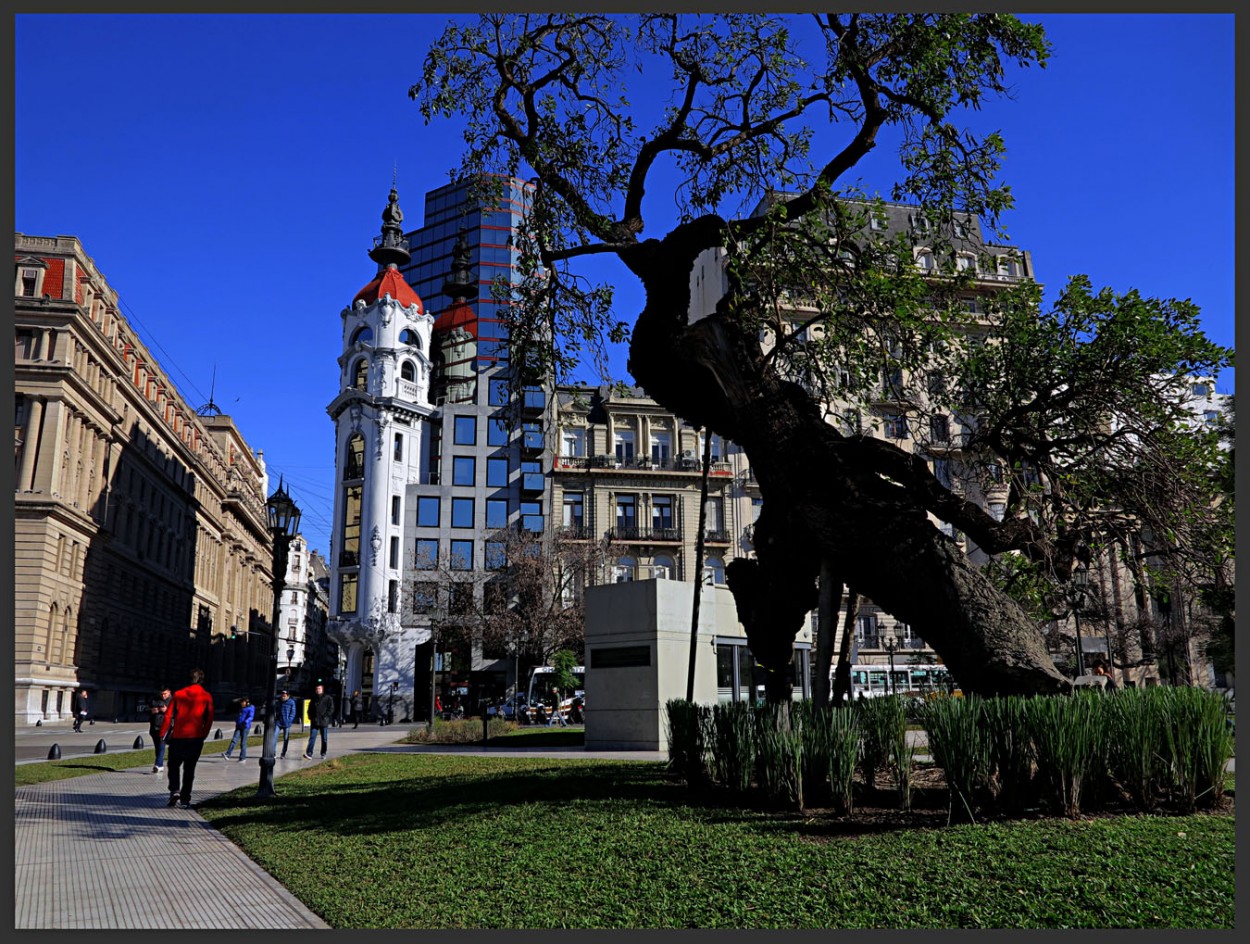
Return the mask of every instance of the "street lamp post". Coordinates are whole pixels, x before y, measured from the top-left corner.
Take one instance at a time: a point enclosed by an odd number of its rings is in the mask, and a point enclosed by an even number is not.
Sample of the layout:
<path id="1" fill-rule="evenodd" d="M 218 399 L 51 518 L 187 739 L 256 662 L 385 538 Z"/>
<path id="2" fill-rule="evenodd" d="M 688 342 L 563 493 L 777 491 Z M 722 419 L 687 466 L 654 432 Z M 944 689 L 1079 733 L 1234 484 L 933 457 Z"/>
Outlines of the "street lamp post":
<path id="1" fill-rule="evenodd" d="M 1073 588 L 1073 612 L 1075 623 L 1075 645 L 1077 660 L 1078 677 L 1085 675 L 1085 671 L 1080 619 L 1080 609 L 1088 584 L 1088 570 L 1083 566 L 1075 569 L 1072 576 Z"/>
<path id="2" fill-rule="evenodd" d="M 279 486 L 266 502 L 269 529 L 273 537 L 273 602 L 270 661 L 265 710 L 263 748 L 260 764 L 260 778 L 256 795 L 260 799 L 270 799 L 277 795 L 273 785 L 273 772 L 276 760 L 276 737 L 277 733 L 275 711 L 279 640 L 278 628 L 280 619 L 281 595 L 284 587 L 290 541 L 298 531 L 301 512 L 284 489 L 281 478 Z"/>
<path id="3" fill-rule="evenodd" d="M 893 694 L 897 691 L 894 682 L 894 675 L 895 665 L 894 656 L 897 649 L 896 638 L 892 636 L 887 641 L 885 646 L 889 660 L 889 671 L 887 679 L 887 694 Z"/>
<path id="4" fill-rule="evenodd" d="M 399 687 L 399 681 L 392 681 L 391 686 L 388 706 L 387 723 L 389 725 L 394 723 L 394 701 L 395 695 Z"/>

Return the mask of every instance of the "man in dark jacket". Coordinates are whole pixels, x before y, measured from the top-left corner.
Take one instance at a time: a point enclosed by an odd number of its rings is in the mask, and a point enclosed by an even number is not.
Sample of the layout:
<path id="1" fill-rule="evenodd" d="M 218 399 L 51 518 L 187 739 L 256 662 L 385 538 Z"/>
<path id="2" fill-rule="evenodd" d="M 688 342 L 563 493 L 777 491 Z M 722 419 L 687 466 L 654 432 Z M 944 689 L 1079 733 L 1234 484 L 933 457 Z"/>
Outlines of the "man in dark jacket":
<path id="1" fill-rule="evenodd" d="M 73 731 L 77 732 L 81 732 L 82 723 L 89 718 L 90 708 L 89 696 L 86 688 L 84 686 L 75 694 L 72 707 L 74 716 Z"/>
<path id="2" fill-rule="evenodd" d="M 317 736 L 319 731 L 321 736 L 321 749 L 320 756 L 324 758 L 327 752 L 328 740 L 328 730 L 334 716 L 335 704 L 333 696 L 326 692 L 322 684 L 318 683 L 315 687 L 315 692 L 309 707 L 310 723 L 310 736 L 306 752 L 303 756 L 306 759 L 312 759 Z"/>
<path id="3" fill-rule="evenodd" d="M 155 747 L 155 756 L 152 772 L 158 774 L 164 771 L 166 747 L 166 740 L 160 734 L 166 714 L 172 698 L 171 689 L 167 686 L 162 686 L 158 694 L 150 704 L 150 722 L 149 731 Z"/>
<path id="4" fill-rule="evenodd" d="M 277 721 L 278 733 L 282 742 L 280 757 L 285 757 L 289 741 L 290 731 L 296 717 L 296 701 L 290 697 L 289 691 L 284 689 L 280 694 L 277 706 Z"/>

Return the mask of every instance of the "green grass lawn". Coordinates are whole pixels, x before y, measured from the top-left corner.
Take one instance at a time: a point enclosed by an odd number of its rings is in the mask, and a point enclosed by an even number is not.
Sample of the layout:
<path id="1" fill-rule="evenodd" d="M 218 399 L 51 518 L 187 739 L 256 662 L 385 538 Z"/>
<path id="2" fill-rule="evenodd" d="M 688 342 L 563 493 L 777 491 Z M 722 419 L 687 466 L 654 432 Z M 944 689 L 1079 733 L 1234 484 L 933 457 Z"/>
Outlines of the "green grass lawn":
<path id="1" fill-rule="evenodd" d="M 279 779 L 279 800 L 257 802 L 250 787 L 202 804 L 200 813 L 335 928 L 567 927 L 918 928 L 999 927 L 1234 927 L 1234 818 L 1228 815 L 1136 816 L 1077 821 L 1050 820 L 846 834 L 836 820 L 694 803 L 655 763 L 434 755 L 361 755 L 348 755 Z"/>

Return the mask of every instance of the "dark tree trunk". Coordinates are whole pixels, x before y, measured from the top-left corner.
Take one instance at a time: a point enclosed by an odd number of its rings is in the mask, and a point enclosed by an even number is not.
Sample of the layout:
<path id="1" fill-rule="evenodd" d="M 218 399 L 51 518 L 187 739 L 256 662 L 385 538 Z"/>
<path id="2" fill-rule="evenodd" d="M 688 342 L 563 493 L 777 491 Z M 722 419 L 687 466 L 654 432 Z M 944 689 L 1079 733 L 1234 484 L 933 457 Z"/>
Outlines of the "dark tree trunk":
<path id="1" fill-rule="evenodd" d="M 745 330 L 732 318 L 733 288 L 713 315 L 687 326 L 691 269 L 698 250 L 722 243 L 718 221 L 705 218 L 674 230 L 661 242 L 649 239 L 621 255 L 645 286 L 647 303 L 635 326 L 630 349 L 629 371 L 654 399 L 689 422 L 708 427 L 740 445 L 748 455 L 766 501 L 753 538 L 759 560 L 737 559 L 727 569 L 728 580 L 754 656 L 773 674 L 788 671 L 793 641 L 807 613 L 816 606 L 818 563 L 827 559 L 836 573 L 888 613 L 912 625 L 941 656 L 964 691 L 988 694 L 1066 691 L 1070 683 L 1053 667 L 1038 628 L 1015 602 L 992 586 L 903 490 L 847 455 L 846 440 L 828 424 L 804 389 L 779 377 L 762 355 L 757 333 Z"/>
<path id="2" fill-rule="evenodd" d="M 845 699 L 849 702 L 852 688 L 850 655 L 855 621 L 858 615 L 859 603 L 859 596 L 853 587 L 848 589 L 846 611 L 833 691 L 833 706 L 840 707 Z"/>

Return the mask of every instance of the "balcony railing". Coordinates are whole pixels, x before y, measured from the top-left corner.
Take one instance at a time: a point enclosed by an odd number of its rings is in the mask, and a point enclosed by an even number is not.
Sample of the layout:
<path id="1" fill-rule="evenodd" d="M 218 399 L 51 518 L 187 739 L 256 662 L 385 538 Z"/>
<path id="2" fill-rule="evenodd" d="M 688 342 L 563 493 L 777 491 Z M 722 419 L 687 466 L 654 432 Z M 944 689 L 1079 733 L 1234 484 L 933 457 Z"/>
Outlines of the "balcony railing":
<path id="1" fill-rule="evenodd" d="M 418 386 L 414 382 L 398 378 L 397 382 L 398 398 L 403 400 L 414 401 L 418 401 Z"/>
<path id="2" fill-rule="evenodd" d="M 561 455 L 554 459 L 554 468 L 563 471 L 613 470 L 697 473 L 701 472 L 701 460 L 691 457 L 668 457 L 660 459 L 644 456 L 631 456 L 623 458 L 610 454 L 603 454 L 589 457 Z M 729 463 L 721 461 L 711 463 L 710 475 L 723 477 L 731 475 Z"/>
<path id="3" fill-rule="evenodd" d="M 630 526 L 618 526 L 609 530 L 608 535 L 610 539 L 629 542 L 681 542 L 681 531 L 677 528 L 661 528 Z"/>
<path id="4" fill-rule="evenodd" d="M 712 543 L 727 544 L 732 542 L 728 531 L 708 529 L 704 533 L 704 537 L 705 543 Z"/>
<path id="5" fill-rule="evenodd" d="M 589 531 L 581 522 L 576 524 L 564 525 L 557 529 L 557 537 L 568 540 L 588 540 L 591 536 Z"/>

